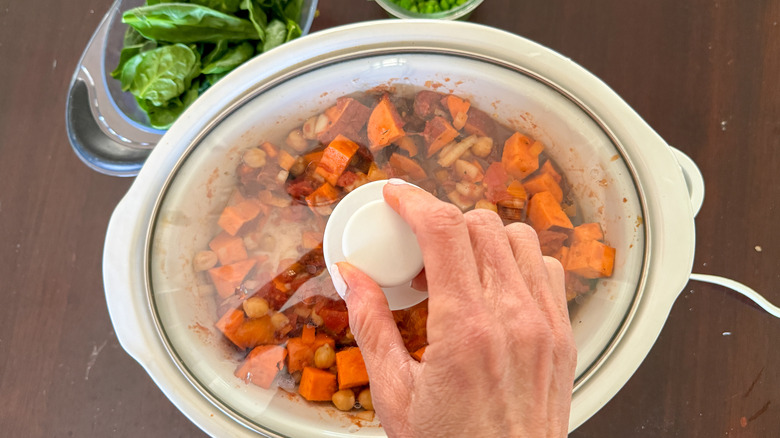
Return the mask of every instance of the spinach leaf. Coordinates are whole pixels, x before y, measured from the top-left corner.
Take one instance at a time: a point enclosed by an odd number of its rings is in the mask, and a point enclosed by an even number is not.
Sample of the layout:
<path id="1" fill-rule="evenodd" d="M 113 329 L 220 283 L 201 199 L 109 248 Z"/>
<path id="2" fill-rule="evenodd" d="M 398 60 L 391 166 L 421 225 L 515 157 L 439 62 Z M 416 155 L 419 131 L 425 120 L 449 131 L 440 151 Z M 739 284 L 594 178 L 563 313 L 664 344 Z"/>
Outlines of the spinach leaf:
<path id="1" fill-rule="evenodd" d="M 268 21 L 267 15 L 261 6 L 260 2 L 253 0 L 241 0 L 240 9 L 248 11 L 250 21 L 251 21 L 257 32 L 260 40 L 265 40 L 266 37 L 265 32 Z"/>
<path id="2" fill-rule="evenodd" d="M 198 81 L 193 81 L 191 87 L 181 96 L 171 100 L 164 106 L 160 107 L 154 106 L 141 107 L 146 111 L 152 126 L 158 129 L 165 129 L 169 128 L 191 103 L 198 97 L 200 85 Z"/>
<path id="3" fill-rule="evenodd" d="M 153 5 L 163 3 L 190 3 L 205 6 L 223 13 L 234 13 L 238 11 L 240 0 L 168 0 L 147 0 L 146 5 Z"/>
<path id="4" fill-rule="evenodd" d="M 287 36 L 287 28 L 284 22 L 277 19 L 272 20 L 266 28 L 266 38 L 263 43 L 262 48 L 262 52 L 265 52 L 284 43 Z"/>
<path id="5" fill-rule="evenodd" d="M 284 8 L 284 15 L 287 19 L 295 21 L 297 23 L 300 19 L 302 10 L 303 0 L 288 0 L 287 4 Z"/>
<path id="6" fill-rule="evenodd" d="M 220 40 L 209 51 L 205 51 L 206 48 L 204 48 L 201 65 L 206 65 L 211 63 L 215 60 L 221 58 L 228 51 L 229 47 L 229 42 L 226 40 Z"/>
<path id="7" fill-rule="evenodd" d="M 220 80 L 225 76 L 228 74 L 226 73 L 219 73 L 215 74 L 212 74 L 206 75 L 208 82 L 212 85 L 216 83 Z"/>
<path id="8" fill-rule="evenodd" d="M 116 79 L 120 80 L 125 63 L 138 54 L 156 48 L 156 42 L 147 40 L 146 42 L 139 44 L 123 47 L 120 53 L 120 56 L 118 64 L 115 70 L 109 74 Z"/>
<path id="9" fill-rule="evenodd" d="M 232 70 L 249 59 L 254 55 L 254 47 L 248 42 L 244 42 L 228 50 L 221 56 L 216 58 L 212 58 L 208 63 L 204 60 L 202 70 L 201 70 L 203 74 L 213 74 L 226 73 Z"/>
<path id="10" fill-rule="evenodd" d="M 143 6 L 126 11 L 121 18 L 123 22 L 133 27 L 146 38 L 174 43 L 215 42 L 222 40 L 233 40 L 260 39 L 259 33 L 252 22 L 199 5 L 183 3 L 162 3 L 150 6 Z"/>
<path id="11" fill-rule="evenodd" d="M 141 44 L 149 40 L 147 39 L 132 27 L 128 27 L 125 32 L 123 39 L 123 46 L 131 46 Z"/>
<path id="12" fill-rule="evenodd" d="M 240 0 L 190 0 L 191 3 L 197 4 L 208 7 L 221 12 L 228 13 L 234 13 L 239 10 Z"/>
<path id="13" fill-rule="evenodd" d="M 132 83 L 135 77 L 138 65 L 140 64 L 143 59 L 140 53 L 135 55 L 126 61 L 122 67 L 120 77 L 121 87 L 122 91 L 129 91 Z"/>
<path id="14" fill-rule="evenodd" d="M 186 45 L 180 44 L 174 44 L 160 47 L 150 51 L 140 53 L 126 63 L 122 73 L 123 89 L 126 83 L 128 89 L 136 98 L 145 102 L 147 109 L 150 105 L 161 107 L 166 106 L 169 100 L 176 98 L 191 86 L 191 82 L 200 72 L 200 60 L 196 52 Z"/>

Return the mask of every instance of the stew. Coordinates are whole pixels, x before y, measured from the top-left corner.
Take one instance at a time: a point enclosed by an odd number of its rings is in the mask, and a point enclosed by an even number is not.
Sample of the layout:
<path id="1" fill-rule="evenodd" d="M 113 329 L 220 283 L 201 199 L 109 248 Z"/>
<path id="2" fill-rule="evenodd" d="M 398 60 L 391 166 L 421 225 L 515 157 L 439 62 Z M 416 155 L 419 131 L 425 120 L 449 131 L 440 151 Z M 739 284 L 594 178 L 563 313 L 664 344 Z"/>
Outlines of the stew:
<path id="1" fill-rule="evenodd" d="M 230 343 L 247 355 L 234 374 L 240 379 L 267 389 L 278 381 L 295 381 L 298 393 L 309 402 L 331 401 L 339 410 L 372 409 L 368 377 L 363 358 L 350 330 L 345 303 L 336 295 L 325 268 L 321 244 L 325 224 L 335 204 L 348 193 L 365 183 L 392 177 L 405 179 L 466 211 L 476 208 L 494 210 L 507 223 L 524 220 L 537 231 L 542 253 L 560 259 L 566 273 L 566 293 L 569 300 L 590 291 L 597 279 L 611 276 L 616 251 L 605 242 L 600 224 L 581 220 L 567 180 L 545 153 L 545 145 L 529 136 L 505 127 L 462 97 L 423 89 L 408 97 L 386 91 L 340 97 L 332 107 L 312 117 L 280 139 L 267 141 L 245 151 L 236 170 L 236 189 L 216 220 L 219 231 L 204 250 L 194 256 L 194 266 L 214 285 L 218 311 L 216 326 Z M 426 344 L 427 300 L 411 308 L 393 312 L 407 350 L 416 360 L 423 360 Z"/>

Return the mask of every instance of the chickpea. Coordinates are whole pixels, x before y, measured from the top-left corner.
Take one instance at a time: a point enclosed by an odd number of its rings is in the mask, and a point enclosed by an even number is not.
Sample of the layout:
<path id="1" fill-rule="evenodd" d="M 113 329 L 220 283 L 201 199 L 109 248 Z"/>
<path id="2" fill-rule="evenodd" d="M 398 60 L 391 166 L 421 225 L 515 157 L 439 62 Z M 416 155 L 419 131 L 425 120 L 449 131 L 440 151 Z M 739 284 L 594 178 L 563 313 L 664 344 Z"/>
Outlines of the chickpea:
<path id="1" fill-rule="evenodd" d="M 271 317 L 271 322 L 275 329 L 278 330 L 282 328 L 289 323 L 289 318 L 285 315 L 282 313 L 276 312 L 278 313 L 274 313 Z"/>
<path id="2" fill-rule="evenodd" d="M 371 394 L 370 388 L 364 388 L 359 394 L 357 399 L 359 404 L 361 405 L 363 409 L 371 411 L 375 410 L 374 409 Z"/>
<path id="3" fill-rule="evenodd" d="M 482 199 L 476 202 L 475 209 L 485 209 L 497 212 L 497 205 L 485 199 Z"/>
<path id="4" fill-rule="evenodd" d="M 330 121 L 328 117 L 324 114 L 320 114 L 317 119 L 315 127 L 315 133 L 318 135 L 324 131 L 329 127 L 330 123 Z"/>
<path id="5" fill-rule="evenodd" d="M 325 343 L 316 350 L 314 356 L 314 364 L 317 368 L 324 369 L 330 368 L 335 363 L 336 359 L 336 355 L 334 350 L 329 344 Z"/>
<path id="6" fill-rule="evenodd" d="M 313 140 L 317 138 L 316 125 L 318 116 L 313 116 L 306 120 L 303 125 L 302 128 L 303 137 L 309 140 Z"/>
<path id="7" fill-rule="evenodd" d="M 246 314 L 248 318 L 259 318 L 264 316 L 268 313 L 269 309 L 269 305 L 267 301 L 263 298 L 257 297 L 251 297 L 243 302 L 243 309 Z"/>
<path id="8" fill-rule="evenodd" d="M 312 323 L 313 324 L 318 327 L 322 325 L 324 322 L 323 318 L 317 314 L 313 311 L 312 311 L 310 315 L 310 319 Z"/>
<path id="9" fill-rule="evenodd" d="M 244 152 L 242 159 L 245 164 L 251 168 L 260 168 L 266 165 L 266 161 L 267 155 L 265 151 L 261 149 L 257 148 L 251 148 Z"/>
<path id="10" fill-rule="evenodd" d="M 340 410 L 345 411 L 351 410 L 354 406 L 355 402 L 355 397 L 354 392 L 350 389 L 346 389 L 335 392 L 332 397 L 332 401 L 336 408 Z"/>
<path id="11" fill-rule="evenodd" d="M 305 137 L 303 131 L 299 129 L 295 129 L 290 132 L 287 137 L 285 142 L 290 147 L 298 152 L 304 152 L 308 147 L 308 141 Z"/>
<path id="12" fill-rule="evenodd" d="M 463 159 L 457 159 L 454 164 L 455 174 L 456 178 L 460 179 L 461 181 L 474 182 L 478 180 L 480 176 L 481 172 L 479 168 L 474 164 L 467 161 Z"/>
<path id="13" fill-rule="evenodd" d="M 312 309 L 309 307 L 303 305 L 299 305 L 293 307 L 295 314 L 303 318 L 307 318 L 309 315 Z"/>
<path id="14" fill-rule="evenodd" d="M 276 180 L 277 184 L 284 184 L 289 176 L 290 172 L 288 170 L 282 169 L 282 171 L 281 169 L 277 175 Z"/>
<path id="15" fill-rule="evenodd" d="M 218 256 L 215 252 L 208 250 L 200 251 L 196 253 L 193 259 L 193 266 L 195 270 L 199 272 L 207 270 L 217 265 L 218 260 Z"/>
<path id="16" fill-rule="evenodd" d="M 475 143 L 471 146 L 471 152 L 475 155 L 481 157 L 486 157 L 492 152 L 493 148 L 493 142 L 492 138 L 488 137 L 479 137 Z"/>
<path id="17" fill-rule="evenodd" d="M 304 173 L 306 169 L 306 164 L 303 158 L 299 157 L 293 164 L 288 171 L 291 176 L 296 177 Z"/>

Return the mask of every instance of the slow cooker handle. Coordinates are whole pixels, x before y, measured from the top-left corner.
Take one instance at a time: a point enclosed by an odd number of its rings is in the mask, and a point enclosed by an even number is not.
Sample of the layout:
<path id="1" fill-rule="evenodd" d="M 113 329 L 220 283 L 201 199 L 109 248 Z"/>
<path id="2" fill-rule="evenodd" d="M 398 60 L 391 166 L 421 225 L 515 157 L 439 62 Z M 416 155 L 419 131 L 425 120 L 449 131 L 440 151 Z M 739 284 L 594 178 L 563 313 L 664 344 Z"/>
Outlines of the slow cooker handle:
<path id="1" fill-rule="evenodd" d="M 672 146 L 669 146 L 675 157 L 682 171 L 689 194 L 693 214 L 694 218 L 698 213 L 703 203 L 705 190 L 704 189 L 704 181 L 701 172 L 693 160 L 689 156 Z"/>

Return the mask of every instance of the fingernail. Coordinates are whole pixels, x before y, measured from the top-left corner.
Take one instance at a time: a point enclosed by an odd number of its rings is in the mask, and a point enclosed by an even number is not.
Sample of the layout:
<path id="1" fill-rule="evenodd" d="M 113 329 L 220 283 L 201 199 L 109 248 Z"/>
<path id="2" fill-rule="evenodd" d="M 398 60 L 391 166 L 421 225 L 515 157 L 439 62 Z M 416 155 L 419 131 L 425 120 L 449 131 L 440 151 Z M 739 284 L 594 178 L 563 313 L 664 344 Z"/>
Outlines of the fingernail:
<path id="1" fill-rule="evenodd" d="M 396 185 L 410 185 L 408 182 L 402 179 L 398 178 L 391 178 L 387 180 L 387 184 Z"/>
<path id="2" fill-rule="evenodd" d="M 348 289 L 348 287 L 340 273 L 337 265 L 332 263 L 331 267 L 330 272 L 331 279 L 335 289 L 338 294 L 342 299 L 346 300 L 346 296 Z"/>

